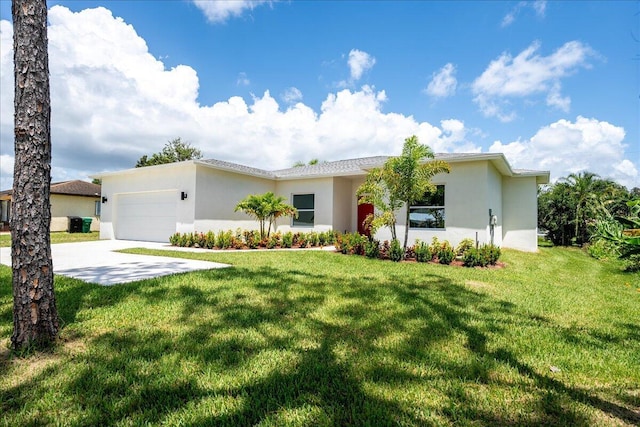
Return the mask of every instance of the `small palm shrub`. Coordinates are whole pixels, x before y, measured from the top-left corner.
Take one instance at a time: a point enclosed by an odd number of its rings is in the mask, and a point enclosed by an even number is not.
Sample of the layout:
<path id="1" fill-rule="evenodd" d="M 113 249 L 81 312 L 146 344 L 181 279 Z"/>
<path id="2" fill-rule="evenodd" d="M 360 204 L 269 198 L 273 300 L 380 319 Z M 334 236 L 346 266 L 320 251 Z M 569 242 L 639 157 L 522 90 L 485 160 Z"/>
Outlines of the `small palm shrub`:
<path id="1" fill-rule="evenodd" d="M 428 262 L 432 260 L 433 256 L 430 246 L 425 242 L 417 240 L 414 248 L 416 260 L 418 262 Z"/>
<path id="2" fill-rule="evenodd" d="M 397 262 L 401 261 L 403 258 L 404 252 L 402 247 L 397 239 L 393 239 L 390 246 L 389 253 L 389 257 L 392 261 Z"/>

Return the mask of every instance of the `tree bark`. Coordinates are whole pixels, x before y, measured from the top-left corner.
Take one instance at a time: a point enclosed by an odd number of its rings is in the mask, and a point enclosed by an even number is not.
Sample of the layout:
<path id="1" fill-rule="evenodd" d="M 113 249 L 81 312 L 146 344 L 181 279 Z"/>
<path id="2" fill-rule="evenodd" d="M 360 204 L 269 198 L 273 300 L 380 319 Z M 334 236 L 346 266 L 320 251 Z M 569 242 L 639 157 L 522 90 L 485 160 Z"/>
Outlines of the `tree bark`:
<path id="1" fill-rule="evenodd" d="M 46 0 L 13 0 L 12 11 L 14 30 L 14 61 L 15 95 L 14 106 L 15 158 L 11 225 L 12 239 L 13 300 L 14 328 L 11 340 L 13 348 L 17 350 L 34 346 L 41 347 L 53 343 L 57 336 L 59 325 L 53 282 L 53 274 L 50 241 L 50 183 L 51 177 L 50 96 L 48 60 L 47 21 L 47 11 Z"/>

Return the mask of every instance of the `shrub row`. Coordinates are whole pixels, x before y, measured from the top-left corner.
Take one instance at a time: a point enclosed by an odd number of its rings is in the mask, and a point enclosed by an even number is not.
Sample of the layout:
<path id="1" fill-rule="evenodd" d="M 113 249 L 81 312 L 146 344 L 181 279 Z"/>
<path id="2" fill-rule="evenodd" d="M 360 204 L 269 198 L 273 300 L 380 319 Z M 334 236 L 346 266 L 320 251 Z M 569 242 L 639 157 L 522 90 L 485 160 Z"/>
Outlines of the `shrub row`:
<path id="1" fill-rule="evenodd" d="M 468 267 L 495 265 L 500 257 L 500 248 L 494 245 L 483 245 L 477 248 L 473 240 L 465 239 L 455 248 L 447 241 L 439 241 L 437 237 L 433 238 L 431 244 L 416 239 L 415 245 L 407 247 L 405 252 L 397 239 L 381 242 L 356 233 L 350 233 L 337 236 L 335 244 L 337 250 L 344 254 L 361 255 L 371 258 L 386 259 L 397 262 L 403 260 L 415 260 L 419 262 L 436 262 L 447 265 L 452 263 L 454 259 L 459 259 Z"/>
<path id="2" fill-rule="evenodd" d="M 238 229 L 234 232 L 230 230 L 225 231 L 221 230 L 216 233 L 212 231 L 191 233 L 176 233 L 171 236 L 169 240 L 171 245 L 181 247 L 191 247 L 211 249 L 251 249 L 264 248 L 271 249 L 275 248 L 310 247 L 319 247 L 333 245 L 339 233 L 333 231 L 319 232 L 307 232 L 309 233 L 298 232 L 294 233 L 289 231 L 284 233 L 276 232 L 267 237 L 261 239 L 258 231 L 254 230 L 244 230 Z"/>

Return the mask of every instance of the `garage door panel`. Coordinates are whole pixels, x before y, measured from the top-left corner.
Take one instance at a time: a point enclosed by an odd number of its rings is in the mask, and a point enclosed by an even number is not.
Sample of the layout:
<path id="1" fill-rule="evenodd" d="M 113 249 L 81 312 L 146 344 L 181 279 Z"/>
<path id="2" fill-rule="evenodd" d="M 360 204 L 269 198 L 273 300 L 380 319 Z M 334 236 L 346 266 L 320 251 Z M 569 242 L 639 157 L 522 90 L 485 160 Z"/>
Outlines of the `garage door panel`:
<path id="1" fill-rule="evenodd" d="M 176 231 L 176 220 L 177 190 L 153 192 L 121 194 L 117 195 L 116 220 L 116 239 L 149 241 L 168 242 L 169 237 Z"/>

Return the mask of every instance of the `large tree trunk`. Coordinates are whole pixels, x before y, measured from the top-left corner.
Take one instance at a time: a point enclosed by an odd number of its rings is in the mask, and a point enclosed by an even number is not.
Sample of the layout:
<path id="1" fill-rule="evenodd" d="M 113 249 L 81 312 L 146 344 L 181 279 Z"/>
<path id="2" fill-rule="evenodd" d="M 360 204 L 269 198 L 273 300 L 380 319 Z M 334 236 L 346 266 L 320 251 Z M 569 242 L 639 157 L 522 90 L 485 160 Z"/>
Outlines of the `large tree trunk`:
<path id="1" fill-rule="evenodd" d="M 53 283 L 53 275 L 50 242 L 50 180 L 51 158 L 50 117 L 50 100 L 47 33 L 47 11 L 46 0 L 13 0 L 12 11 L 14 30 L 14 57 L 15 99 L 14 103 L 15 155 L 12 214 L 11 218 L 14 313 L 14 327 L 12 342 L 14 350 L 32 346 L 45 346 L 54 342 L 59 328 Z"/>

